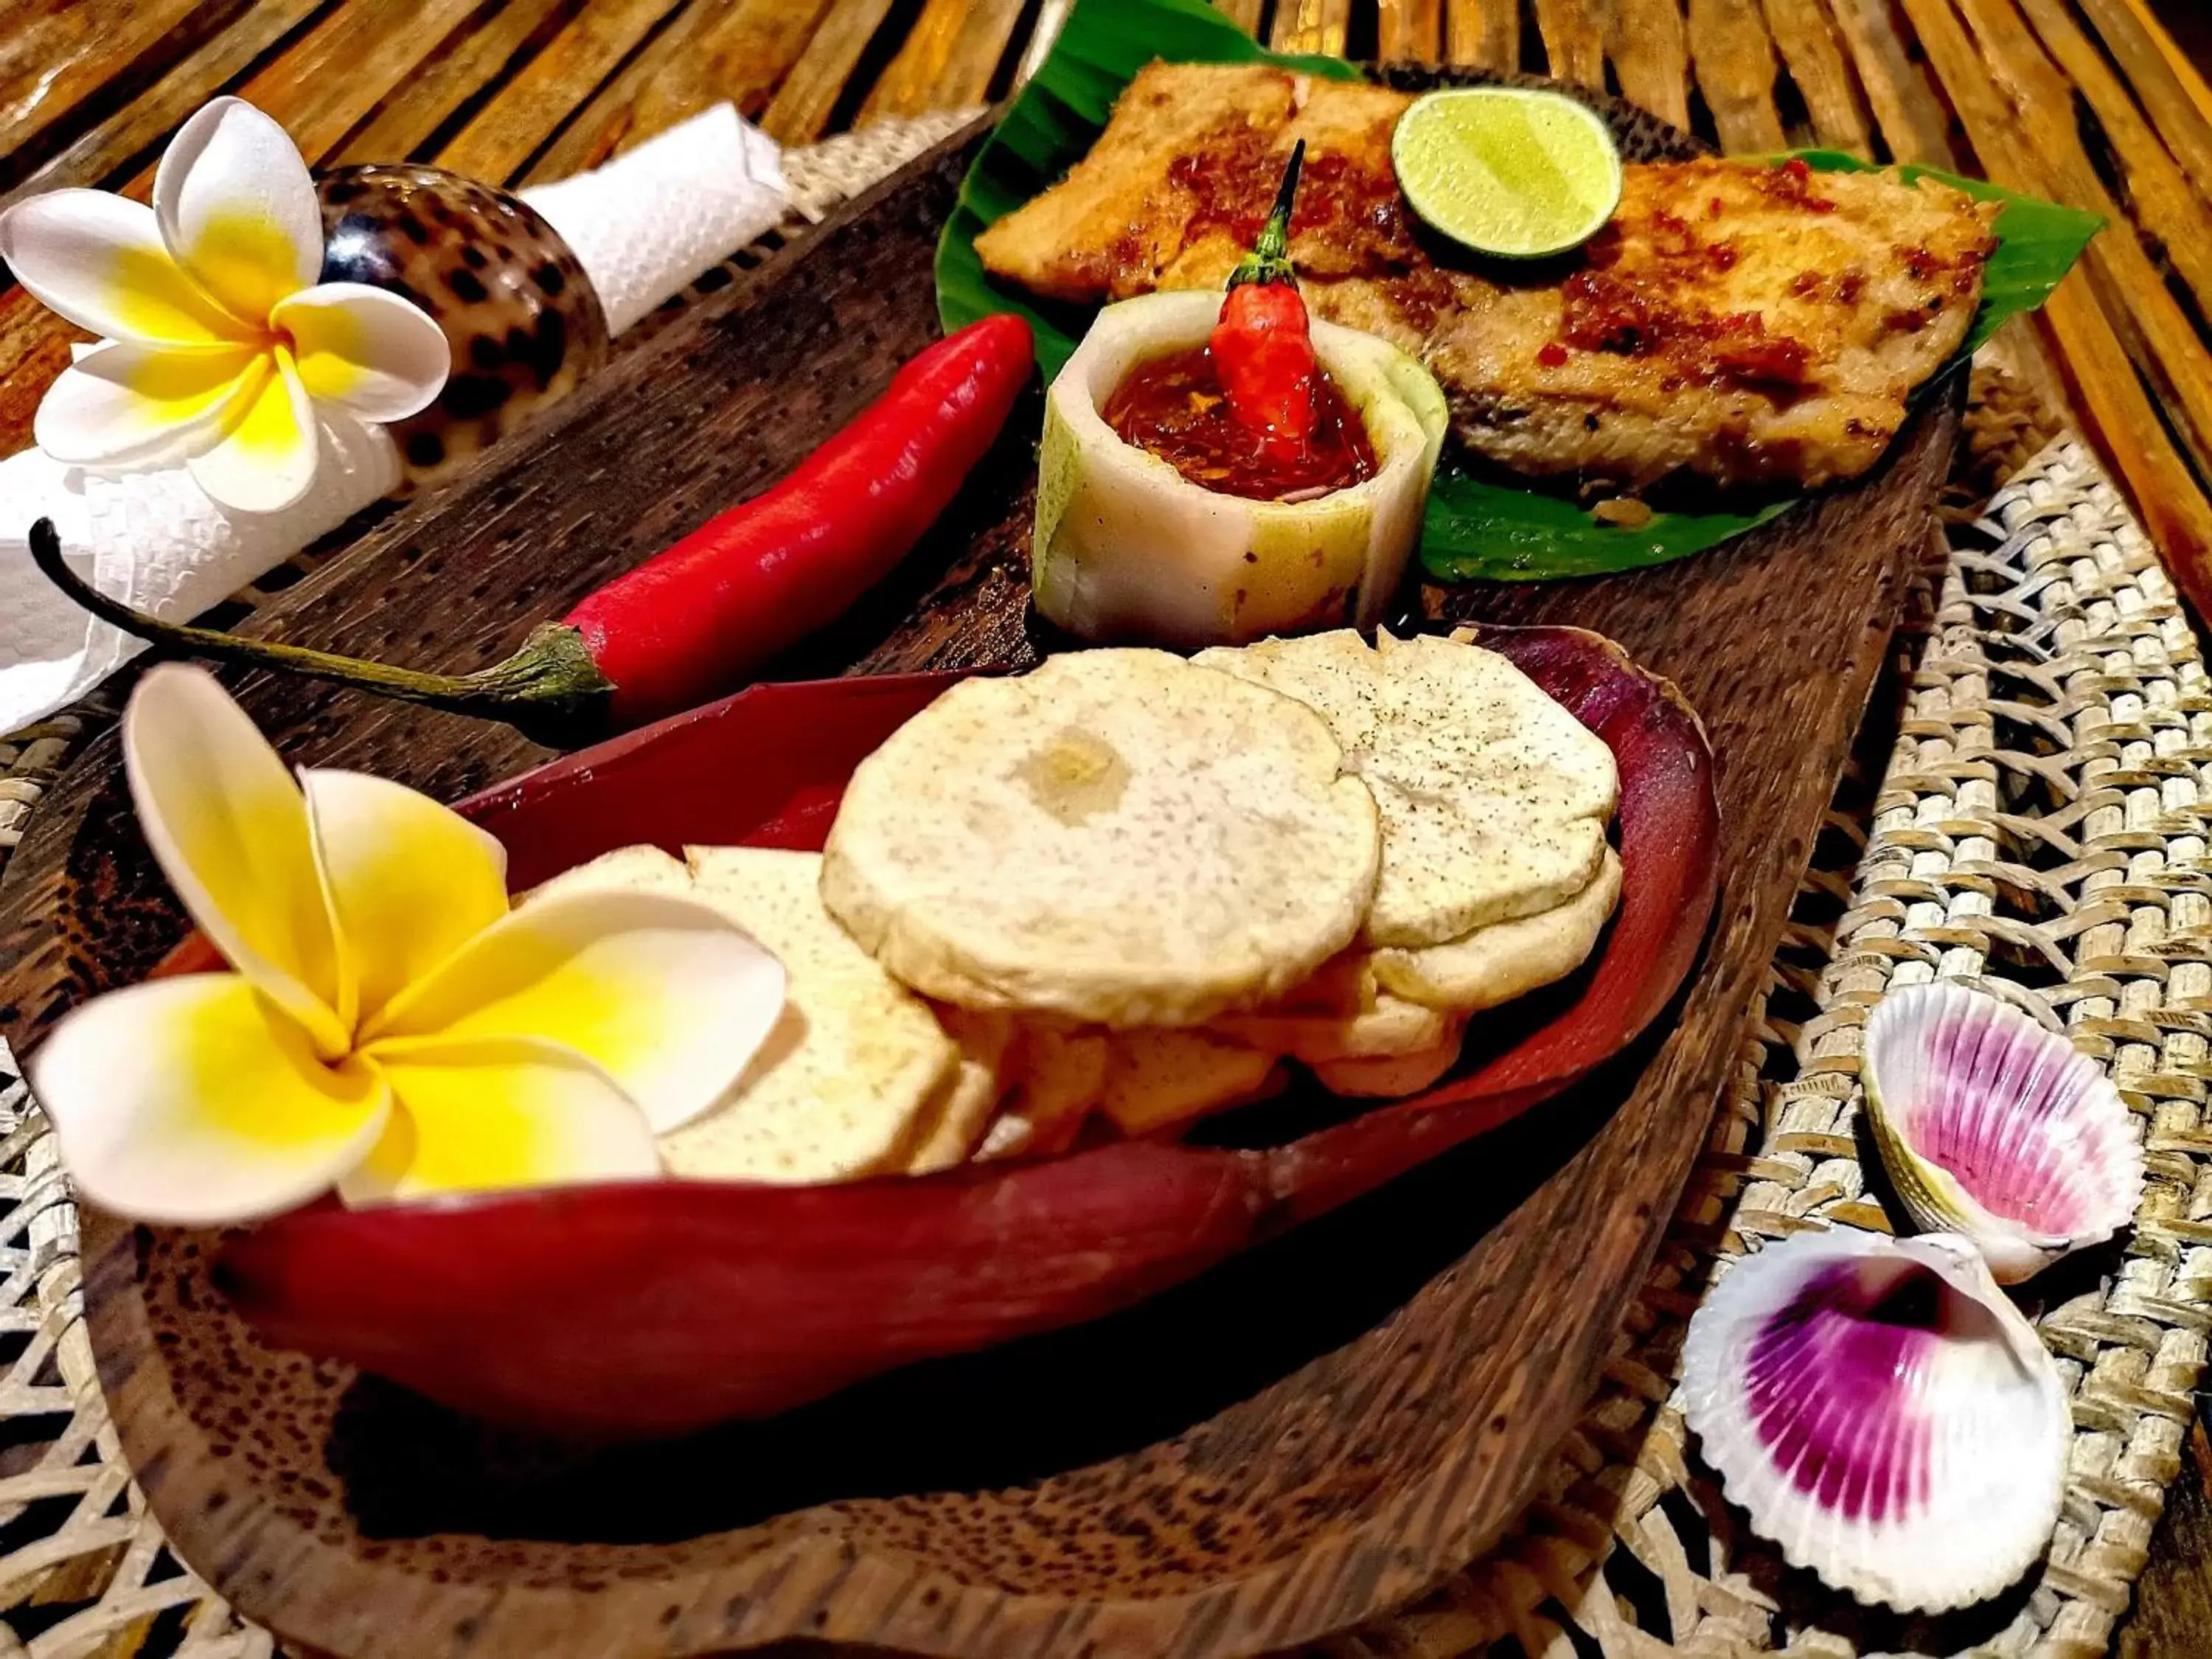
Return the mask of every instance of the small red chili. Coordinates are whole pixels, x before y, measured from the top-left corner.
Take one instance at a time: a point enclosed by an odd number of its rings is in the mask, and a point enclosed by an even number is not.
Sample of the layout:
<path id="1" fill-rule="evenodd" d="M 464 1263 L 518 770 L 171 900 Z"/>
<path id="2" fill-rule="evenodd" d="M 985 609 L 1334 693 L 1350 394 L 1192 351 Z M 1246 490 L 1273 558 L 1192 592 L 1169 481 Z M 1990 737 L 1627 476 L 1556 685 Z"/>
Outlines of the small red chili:
<path id="1" fill-rule="evenodd" d="M 156 620 L 97 592 L 69 569 L 51 520 L 40 520 L 29 535 L 35 562 L 73 600 L 125 631 L 185 653 L 307 675 L 440 708 L 505 720 L 550 743 L 563 744 L 693 707 L 730 690 L 783 649 L 830 623 L 895 568 L 948 504 L 1003 427 L 1031 371 L 1031 331 L 1018 316 L 992 315 L 929 347 L 898 371 L 886 392 L 767 491 L 709 520 L 696 531 L 586 597 L 559 623 L 541 624 L 507 660 L 468 676 L 431 674 Z"/>
<path id="2" fill-rule="evenodd" d="M 1568 352 L 1564 346 L 1556 342 L 1547 342 L 1540 349 L 1538 355 L 1539 363 L 1548 368 L 1558 368 L 1565 365 L 1568 360 Z"/>
<path id="3" fill-rule="evenodd" d="M 1315 380 L 1318 370 L 1309 319 L 1287 252 L 1289 226 L 1304 150 L 1303 139 L 1291 152 L 1273 207 L 1250 252 L 1231 276 L 1225 299 L 1208 342 L 1230 411 L 1240 424 L 1261 435 L 1262 448 L 1279 460 L 1294 460 L 1306 449 L 1315 428 Z"/>

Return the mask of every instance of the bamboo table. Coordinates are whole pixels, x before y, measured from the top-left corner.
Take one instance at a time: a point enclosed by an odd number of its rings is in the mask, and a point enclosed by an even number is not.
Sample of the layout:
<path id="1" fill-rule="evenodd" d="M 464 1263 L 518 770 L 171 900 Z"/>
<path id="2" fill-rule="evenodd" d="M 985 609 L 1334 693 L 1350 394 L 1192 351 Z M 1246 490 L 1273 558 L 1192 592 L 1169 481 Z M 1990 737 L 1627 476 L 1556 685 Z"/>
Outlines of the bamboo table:
<path id="1" fill-rule="evenodd" d="M 2212 605 L 2212 7 L 2203 0 L 1218 0 L 1239 22 L 1280 48 L 1531 69 L 1617 91 L 1737 152 L 1812 143 L 1956 168 L 2106 213 L 2114 228 L 2031 328 L 2015 325 L 2002 343 L 2046 425 L 2073 425 L 2091 439 L 2200 616 Z M 169 132 L 211 95 L 234 91 L 281 119 L 314 164 L 416 159 L 514 185 L 575 172 L 724 97 L 793 146 L 884 118 L 983 106 L 1014 87 L 1048 42 L 1070 0 L 0 0 L 0 203 L 58 185 L 94 185 L 143 196 Z M 7 1346 L 0 1394 L 0 1654 L 266 1653 L 266 1637 L 227 1626 L 194 1632 L 195 1604 L 163 1589 L 141 1534 L 91 1523 L 41 1546 L 53 1504 L 82 1504 L 92 1485 L 51 1477 L 51 1442 L 106 1431 L 98 1424 L 18 1432 L 39 1411 L 69 1412 L 66 1393 Z M 2118 1650 L 2142 1659 L 2212 1655 L 2212 1449 L 2200 1420 Z M 74 337 L 17 288 L 0 283 L 0 454 L 28 444 L 31 414 Z M 0 741 L 0 858 L 101 708 L 97 704 Z M 75 1617 L 95 1601 L 112 1617 Z"/>

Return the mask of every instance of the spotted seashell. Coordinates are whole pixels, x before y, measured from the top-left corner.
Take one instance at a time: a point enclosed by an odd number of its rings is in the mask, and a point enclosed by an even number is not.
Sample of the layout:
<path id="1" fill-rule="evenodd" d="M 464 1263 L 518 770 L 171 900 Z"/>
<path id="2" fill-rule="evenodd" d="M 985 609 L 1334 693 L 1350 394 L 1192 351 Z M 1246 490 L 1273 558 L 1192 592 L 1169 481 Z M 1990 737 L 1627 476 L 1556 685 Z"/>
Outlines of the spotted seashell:
<path id="1" fill-rule="evenodd" d="M 337 168 L 318 179 L 326 244 L 321 280 L 361 282 L 401 295 L 434 316 L 447 337 L 453 359 L 449 382 L 431 408 L 390 428 L 402 451 L 406 485 L 414 489 L 448 477 L 536 411 L 562 399 L 607 360 L 610 337 L 600 304 L 574 253 L 550 226 L 526 204 L 499 190 L 440 169 L 414 165 L 375 164 Z"/>

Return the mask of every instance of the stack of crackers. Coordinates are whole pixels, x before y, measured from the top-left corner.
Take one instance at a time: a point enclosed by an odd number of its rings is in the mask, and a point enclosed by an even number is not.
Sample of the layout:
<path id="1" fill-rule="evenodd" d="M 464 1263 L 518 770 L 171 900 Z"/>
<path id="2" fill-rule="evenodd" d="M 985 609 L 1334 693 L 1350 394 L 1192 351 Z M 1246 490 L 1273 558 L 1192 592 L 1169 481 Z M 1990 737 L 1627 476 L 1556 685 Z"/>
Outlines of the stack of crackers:
<path id="1" fill-rule="evenodd" d="M 894 734 L 855 771 L 823 854 L 695 847 L 682 861 L 651 848 L 623 848 L 548 884 L 684 888 L 717 904 L 785 963 L 789 997 L 781 1024 L 725 1102 L 660 1141 L 673 1174 L 804 1182 L 940 1170 L 976 1158 L 1049 1156 L 1087 1135 L 1174 1133 L 1201 1116 L 1275 1092 L 1300 1066 L 1338 1095 L 1390 1097 L 1428 1088 L 1455 1063 L 1470 1018 L 1574 972 L 1594 948 L 1620 896 L 1621 866 L 1606 837 L 1618 787 L 1611 751 L 1508 660 L 1460 639 L 1342 631 L 1181 657 L 1147 649 L 1093 650 L 1056 657 L 1025 677 L 963 681 Z"/>

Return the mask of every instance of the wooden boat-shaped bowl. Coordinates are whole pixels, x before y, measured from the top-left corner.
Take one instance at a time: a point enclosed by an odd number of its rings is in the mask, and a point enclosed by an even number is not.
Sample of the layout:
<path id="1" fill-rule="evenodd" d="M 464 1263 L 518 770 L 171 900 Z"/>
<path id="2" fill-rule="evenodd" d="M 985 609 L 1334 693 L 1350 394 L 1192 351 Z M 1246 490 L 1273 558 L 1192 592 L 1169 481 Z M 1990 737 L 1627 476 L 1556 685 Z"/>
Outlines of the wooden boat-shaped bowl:
<path id="1" fill-rule="evenodd" d="M 1504 1529 L 1588 1395 L 1696 1155 L 1882 656 L 1956 432 L 1956 397 L 1929 398 L 1880 471 L 1702 558 L 1587 583 L 1425 592 L 1430 618 L 1577 627 L 1607 635 L 1695 706 L 1717 760 L 1719 895 L 1701 967 L 1645 1039 L 1565 1093 L 1364 1199 L 1113 1317 L 992 1352 L 914 1366 L 768 1422 L 611 1452 L 491 1431 L 411 1394 L 258 1341 L 211 1285 L 217 1239 L 85 1217 L 86 1315 L 119 1435 L 154 1511 L 183 1558 L 243 1613 L 301 1647 L 358 1659 L 712 1653 L 799 1637 L 950 1656 L 1234 1656 L 1273 1651 L 1355 1624 L 1431 1587 Z M 305 643 L 449 670 L 490 661 L 549 613 L 781 473 L 871 397 L 936 331 L 927 270 L 974 140 L 926 159 L 622 363 L 501 463 L 406 509 L 256 616 L 250 627 Z M 110 738 L 50 792 L 0 891 L 0 1021 L 21 1055 L 69 1006 L 150 971 L 184 934 L 131 822 Z M 903 672 L 1034 660 L 1023 577 L 1033 478 L 1030 414 L 894 585 L 781 677 Z M 248 711 L 296 763 L 368 769 L 457 799 L 552 757 L 505 728 L 247 675 L 232 678 Z M 557 860 L 607 845 L 608 827 L 548 813 L 538 852 Z"/>

